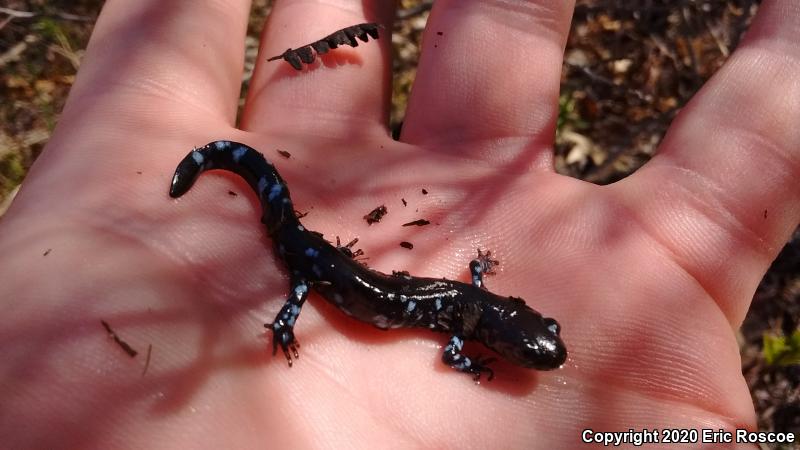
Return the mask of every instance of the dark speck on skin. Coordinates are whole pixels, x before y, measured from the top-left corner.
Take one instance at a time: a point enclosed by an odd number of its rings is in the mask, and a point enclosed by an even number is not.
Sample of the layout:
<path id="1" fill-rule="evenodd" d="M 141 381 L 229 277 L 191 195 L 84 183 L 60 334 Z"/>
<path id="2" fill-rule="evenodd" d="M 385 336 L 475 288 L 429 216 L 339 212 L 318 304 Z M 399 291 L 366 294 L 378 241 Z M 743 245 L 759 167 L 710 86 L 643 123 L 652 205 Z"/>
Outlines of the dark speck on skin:
<path id="1" fill-rule="evenodd" d="M 382 206 L 377 207 L 363 217 L 369 225 L 379 222 L 388 212 L 388 210 L 385 205 L 380 205 Z"/>
<path id="2" fill-rule="evenodd" d="M 443 32 L 439 31 L 438 30 L 437 35 L 442 36 L 443 34 Z"/>
<path id="3" fill-rule="evenodd" d="M 291 153 L 287 151 L 278 149 L 277 152 L 282 156 L 288 159 L 289 158 L 291 157 Z"/>
<path id="4" fill-rule="evenodd" d="M 52 250 L 53 249 L 47 249 L 43 254 L 43 256 L 45 256 L 49 255 Z"/>
<path id="5" fill-rule="evenodd" d="M 237 193 L 231 190 L 228 190 L 228 194 L 231 196 L 235 196 L 234 197 L 238 195 Z"/>
<path id="6" fill-rule="evenodd" d="M 405 241 L 401 241 L 399 245 L 402 247 L 410 250 L 413 249 L 413 244 L 409 242 Z"/>
<path id="7" fill-rule="evenodd" d="M 424 188 L 423 187 L 421 191 L 423 195 L 427 195 L 428 193 L 428 191 Z"/>
<path id="8" fill-rule="evenodd" d="M 412 226 L 424 226 L 430 224 L 430 221 L 429 221 L 425 219 L 419 219 L 414 221 L 406 223 L 402 225 L 403 227 Z"/>

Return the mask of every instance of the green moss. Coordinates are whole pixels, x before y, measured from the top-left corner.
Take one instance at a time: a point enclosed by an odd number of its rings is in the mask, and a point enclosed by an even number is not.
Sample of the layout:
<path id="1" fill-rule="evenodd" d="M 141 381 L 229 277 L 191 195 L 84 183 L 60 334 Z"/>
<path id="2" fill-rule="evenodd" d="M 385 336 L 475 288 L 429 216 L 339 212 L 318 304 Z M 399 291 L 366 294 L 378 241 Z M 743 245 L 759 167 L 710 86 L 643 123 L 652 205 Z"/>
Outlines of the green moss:
<path id="1" fill-rule="evenodd" d="M 787 366 L 791 365 L 800 364 L 800 329 L 793 332 L 790 336 L 778 335 L 764 334 L 763 339 L 763 352 L 766 362 L 771 365 Z"/>
<path id="2" fill-rule="evenodd" d="M 559 108 L 556 133 L 559 134 L 565 127 L 576 130 L 581 129 L 585 129 L 588 125 L 586 121 L 582 119 L 576 105 L 576 101 L 572 93 L 573 92 L 565 92 L 560 94 L 558 104 Z"/>
<path id="3" fill-rule="evenodd" d="M 50 40 L 56 40 L 59 36 L 63 36 L 64 32 L 58 22 L 52 18 L 45 16 L 41 16 L 36 22 L 33 27 L 34 31 L 41 33 L 44 37 Z"/>
<path id="4" fill-rule="evenodd" d="M 12 190 L 21 183 L 28 169 L 24 165 L 22 156 L 18 153 L 11 153 L 0 159 L 0 198 L 5 198 L 8 194 Z"/>

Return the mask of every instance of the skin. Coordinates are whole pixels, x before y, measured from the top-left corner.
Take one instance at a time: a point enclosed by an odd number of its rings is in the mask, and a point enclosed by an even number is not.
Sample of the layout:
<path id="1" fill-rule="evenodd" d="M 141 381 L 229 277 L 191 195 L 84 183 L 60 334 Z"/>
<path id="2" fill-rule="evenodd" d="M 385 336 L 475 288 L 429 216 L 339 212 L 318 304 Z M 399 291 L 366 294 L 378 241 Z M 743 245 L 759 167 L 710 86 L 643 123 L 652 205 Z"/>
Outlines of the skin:
<path id="1" fill-rule="evenodd" d="M 172 2 L 109 0 L 101 15 L 60 123 L 0 226 L 0 343 L 0 441 L 10 448 L 203 448 L 352 447 L 574 448 L 584 427 L 606 431 L 648 428 L 755 428 L 754 410 L 742 375 L 735 335 L 760 278 L 800 220 L 800 44 L 800 7 L 795 0 L 766 0 L 748 34 L 726 64 L 679 115 L 653 159 L 634 175 L 605 188 L 554 174 L 551 153 L 562 52 L 573 6 L 571 2 L 438 0 L 432 13 L 400 143 L 390 140 L 387 129 L 391 63 L 388 38 L 334 52 L 309 72 L 298 73 L 283 62 L 265 63 L 266 58 L 345 26 L 366 21 L 390 22 L 392 6 L 378 1 L 278 1 L 262 37 L 262 50 L 239 128 L 234 128 L 249 2 L 176 0 Z M 288 279 L 258 221 L 257 202 L 241 180 L 227 174 L 208 173 L 179 201 L 166 196 L 173 169 L 190 148 L 216 139 L 237 139 L 263 151 L 279 168 L 308 227 L 347 240 L 356 235 L 375 269 L 468 280 L 467 265 L 477 247 L 489 248 L 502 264 L 486 284 L 493 292 L 520 297 L 561 324 L 570 355 L 562 370 L 538 373 L 497 361 L 495 381 L 478 385 L 439 362 L 446 336 L 418 330 L 381 331 L 346 317 L 313 294 L 296 326 L 301 356 L 291 370 L 260 333 L 288 296 Z M 99 321 L 104 320 L 141 355 L 130 359 L 106 334 Z M 384 202 L 390 211 L 381 223 L 368 227 L 360 217 Z M 423 217 L 433 225 L 401 228 L 400 224 Z M 142 376 L 147 345 L 153 346 L 148 372 Z M 414 242 L 412 252 L 397 246 L 403 240 Z M 291 151 L 291 160 L 279 156 L 275 149 Z"/>

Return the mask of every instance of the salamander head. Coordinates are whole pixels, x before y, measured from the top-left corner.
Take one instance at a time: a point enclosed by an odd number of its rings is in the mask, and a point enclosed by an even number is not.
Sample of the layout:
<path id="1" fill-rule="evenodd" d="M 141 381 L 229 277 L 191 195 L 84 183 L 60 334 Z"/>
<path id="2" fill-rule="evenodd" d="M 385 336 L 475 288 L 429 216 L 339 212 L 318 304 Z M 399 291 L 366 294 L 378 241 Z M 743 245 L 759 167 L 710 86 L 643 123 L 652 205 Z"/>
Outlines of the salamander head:
<path id="1" fill-rule="evenodd" d="M 521 298 L 499 298 L 484 304 L 481 317 L 476 329 L 476 336 L 478 340 L 510 361 L 520 366 L 542 370 L 549 370 L 558 368 L 566 361 L 567 351 L 560 337 L 560 326 L 556 320 L 544 316 L 527 306 Z"/>

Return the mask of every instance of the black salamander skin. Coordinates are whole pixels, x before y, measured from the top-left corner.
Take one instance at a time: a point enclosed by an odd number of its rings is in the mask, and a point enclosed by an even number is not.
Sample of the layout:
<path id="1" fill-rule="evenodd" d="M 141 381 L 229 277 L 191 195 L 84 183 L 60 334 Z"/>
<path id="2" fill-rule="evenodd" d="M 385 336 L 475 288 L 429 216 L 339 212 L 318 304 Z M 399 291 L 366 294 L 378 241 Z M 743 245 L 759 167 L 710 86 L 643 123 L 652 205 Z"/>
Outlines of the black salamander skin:
<path id="1" fill-rule="evenodd" d="M 495 262 L 479 252 L 479 258 L 470 262 L 471 284 L 443 279 L 413 277 L 404 272 L 387 275 L 365 267 L 322 238 L 320 234 L 305 229 L 296 217 L 286 184 L 277 171 L 259 152 L 243 144 L 227 141 L 215 141 L 189 153 L 178 165 L 171 184 L 170 196 L 176 198 L 187 192 L 201 173 L 206 170 L 221 169 L 231 171 L 243 177 L 259 197 L 262 207 L 262 218 L 277 252 L 284 261 L 290 273 L 291 285 L 290 295 L 272 323 L 264 325 L 273 332 L 273 355 L 280 346 L 290 365 L 298 355 L 294 326 L 311 287 L 349 316 L 383 329 L 402 327 L 421 327 L 452 335 L 441 356 L 444 362 L 455 369 L 472 375 L 477 382 L 483 372 L 491 379 L 494 374 L 486 364 L 492 360 L 465 356 L 461 351 L 466 340 L 476 340 L 518 366 L 543 370 L 556 369 L 564 363 L 568 352 L 559 336 L 561 326 L 553 319 L 545 317 L 529 307 L 519 298 L 499 296 L 488 291 L 483 284 L 483 274 L 488 273 Z"/>

